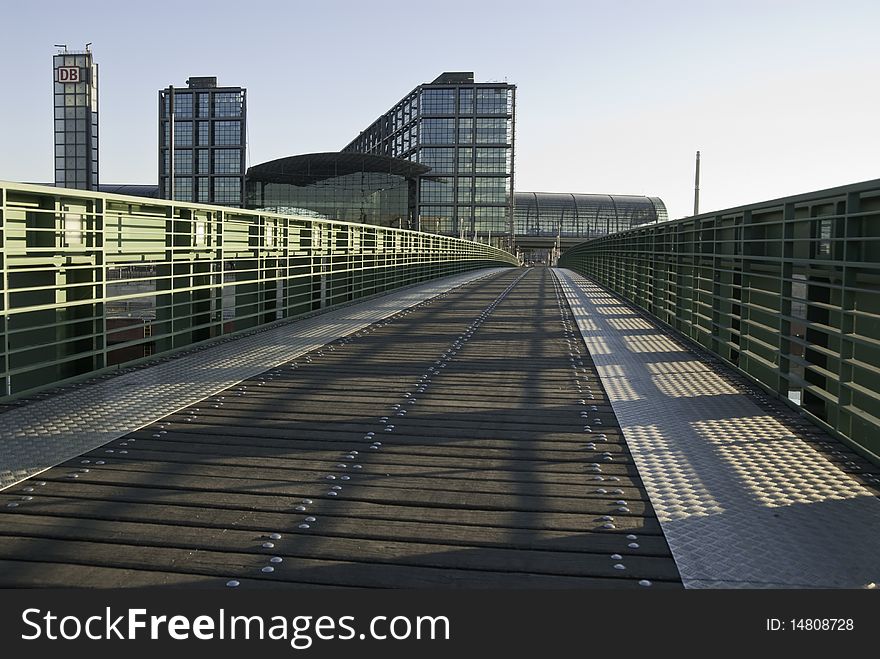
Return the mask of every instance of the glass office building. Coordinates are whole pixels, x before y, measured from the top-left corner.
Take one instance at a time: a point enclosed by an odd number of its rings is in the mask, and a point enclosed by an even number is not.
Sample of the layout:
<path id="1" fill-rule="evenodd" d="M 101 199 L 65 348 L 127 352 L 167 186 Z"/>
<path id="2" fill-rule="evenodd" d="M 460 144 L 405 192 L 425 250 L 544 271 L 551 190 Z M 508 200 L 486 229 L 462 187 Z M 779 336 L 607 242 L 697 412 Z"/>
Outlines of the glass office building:
<path id="1" fill-rule="evenodd" d="M 412 225 L 423 231 L 473 238 L 512 248 L 515 109 L 515 86 L 505 83 L 475 83 L 473 72 L 446 72 L 430 83 L 419 85 L 345 147 L 343 151 L 376 154 L 409 160 L 431 168 L 430 175 L 419 177 Z"/>
<path id="2" fill-rule="evenodd" d="M 217 77 L 190 77 L 185 88 L 169 87 L 159 92 L 159 194 L 161 198 L 231 206 L 242 206 L 246 165 L 246 90 L 240 87 L 217 87 Z"/>
<path id="3" fill-rule="evenodd" d="M 283 158 L 251 167 L 247 170 L 245 207 L 273 212 L 401 228 L 412 228 L 410 221 L 416 210 L 418 177 L 427 173 L 429 168 L 410 161 L 363 153 L 316 153 Z"/>
<path id="4" fill-rule="evenodd" d="M 79 52 L 68 51 L 67 46 L 62 46 L 63 51 L 53 56 L 55 180 L 55 186 L 91 190 L 96 190 L 98 185 L 98 68 L 87 45 L 86 50 Z"/>

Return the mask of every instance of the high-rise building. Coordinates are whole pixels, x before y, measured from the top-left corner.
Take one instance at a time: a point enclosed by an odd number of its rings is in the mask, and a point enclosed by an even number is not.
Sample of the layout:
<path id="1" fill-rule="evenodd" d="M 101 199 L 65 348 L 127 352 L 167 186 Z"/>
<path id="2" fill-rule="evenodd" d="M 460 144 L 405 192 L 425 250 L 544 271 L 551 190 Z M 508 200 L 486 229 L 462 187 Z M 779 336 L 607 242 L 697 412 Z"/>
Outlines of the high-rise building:
<path id="1" fill-rule="evenodd" d="M 217 87 L 217 77 L 190 77 L 185 88 L 169 87 L 159 92 L 159 197 L 168 199 L 233 206 L 242 204 L 246 166 L 246 90 L 240 87 Z"/>
<path id="2" fill-rule="evenodd" d="M 431 167 L 431 171 L 418 177 L 418 201 L 410 225 L 423 231 L 476 238 L 507 247 L 513 247 L 513 199 L 515 108 L 515 86 L 507 83 L 475 83 L 473 72 L 446 72 L 432 82 L 419 85 L 347 145 L 343 150 L 383 155 L 412 161 Z"/>
<path id="3" fill-rule="evenodd" d="M 98 68 L 87 43 L 85 51 L 69 51 L 66 46 L 58 46 L 63 50 L 53 57 L 54 109 L 55 186 L 96 191 L 98 184 Z"/>

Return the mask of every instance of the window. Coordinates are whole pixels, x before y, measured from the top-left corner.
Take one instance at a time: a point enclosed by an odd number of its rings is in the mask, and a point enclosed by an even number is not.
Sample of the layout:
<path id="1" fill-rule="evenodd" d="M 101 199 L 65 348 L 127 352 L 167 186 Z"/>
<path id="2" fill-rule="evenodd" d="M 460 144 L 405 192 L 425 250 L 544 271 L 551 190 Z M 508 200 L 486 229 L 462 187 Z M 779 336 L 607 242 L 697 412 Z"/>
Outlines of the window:
<path id="1" fill-rule="evenodd" d="M 510 120 L 506 119 L 484 118 L 478 118 L 476 121 L 476 143 L 509 143 L 510 139 L 509 135 L 510 125 Z"/>
<path id="2" fill-rule="evenodd" d="M 817 240 L 815 250 L 815 258 L 826 258 L 831 255 L 832 247 L 832 220 L 828 219 L 818 220 Z"/>
<path id="3" fill-rule="evenodd" d="M 214 93 L 214 103 L 215 117 L 237 117 L 242 115 L 242 103 L 240 93 L 235 92 Z"/>
<path id="4" fill-rule="evenodd" d="M 423 180 L 420 182 L 421 186 L 420 191 L 420 203 L 451 203 L 453 200 L 453 183 L 451 178 L 441 178 L 436 180 Z"/>
<path id="5" fill-rule="evenodd" d="M 216 177 L 214 180 L 214 203 L 221 204 L 239 204 L 241 198 L 240 179 L 236 177 Z"/>
<path id="6" fill-rule="evenodd" d="M 210 203 L 210 179 L 207 177 L 200 177 L 198 180 L 198 188 L 197 192 L 198 196 L 198 201 L 202 203 Z"/>
<path id="7" fill-rule="evenodd" d="M 189 93 L 179 93 L 174 95 L 174 107 L 175 119 L 188 118 L 193 118 L 193 95 Z"/>
<path id="8" fill-rule="evenodd" d="M 467 118 L 459 118 L 458 139 L 458 143 L 463 144 L 469 144 L 473 142 L 473 119 Z"/>
<path id="9" fill-rule="evenodd" d="M 188 178 L 180 177 L 182 178 L 175 177 L 174 199 L 182 201 L 193 201 L 192 179 L 187 177 Z"/>
<path id="10" fill-rule="evenodd" d="M 193 172 L 193 165 L 192 150 L 187 149 L 181 150 L 175 149 L 174 159 L 175 175 L 192 174 Z"/>
<path id="11" fill-rule="evenodd" d="M 509 173 L 510 169 L 509 149 L 505 148 L 476 148 L 476 167 L 475 171 L 479 173 Z"/>
<path id="12" fill-rule="evenodd" d="M 458 183 L 456 198 L 456 202 L 459 204 L 469 204 L 472 202 L 473 184 L 474 179 L 470 177 L 458 177 L 457 181 Z"/>
<path id="13" fill-rule="evenodd" d="M 198 96 L 198 116 L 201 118 L 207 118 L 210 116 L 209 105 L 209 95 L 206 93 L 199 93 Z"/>
<path id="14" fill-rule="evenodd" d="M 209 151 L 205 149 L 198 150 L 198 160 L 197 167 L 198 169 L 197 174 L 210 174 L 210 160 Z"/>
<path id="15" fill-rule="evenodd" d="M 473 149 L 469 147 L 458 149 L 458 171 L 461 173 L 469 173 L 473 171 Z"/>
<path id="16" fill-rule="evenodd" d="M 476 101 L 476 110 L 477 114 L 508 114 L 508 90 L 505 88 L 496 88 L 488 89 L 482 88 L 477 90 Z"/>
<path id="17" fill-rule="evenodd" d="M 448 234 L 452 233 L 454 229 L 453 220 L 453 208 L 450 206 L 424 206 L 420 207 L 419 222 L 420 231 L 432 233 L 444 233 Z"/>
<path id="18" fill-rule="evenodd" d="M 241 151 L 238 149 L 217 149 L 214 153 L 214 174 L 239 174 L 241 170 L 240 162 L 241 158 Z"/>
<path id="19" fill-rule="evenodd" d="M 192 122 L 174 122 L 174 135 L 175 147 L 187 147 L 193 145 L 193 126 Z"/>
<path id="20" fill-rule="evenodd" d="M 238 121 L 219 121 L 214 123 L 214 145 L 241 145 L 241 123 Z"/>
<path id="21" fill-rule="evenodd" d="M 426 115 L 433 114 L 454 114 L 455 102 L 455 89 L 426 89 L 422 91 L 422 114 Z"/>
<path id="22" fill-rule="evenodd" d="M 454 139 L 454 119 L 423 119 L 421 122 L 421 144 L 446 144 L 453 143 Z"/>
<path id="23" fill-rule="evenodd" d="M 475 228 L 477 233 L 488 234 L 486 233 L 500 234 L 507 233 L 509 229 L 507 217 L 507 208 L 503 207 L 479 207 L 475 209 Z"/>
<path id="24" fill-rule="evenodd" d="M 198 123 L 198 146 L 210 146 L 210 123 L 204 121 Z"/>
<path id="25" fill-rule="evenodd" d="M 459 110 L 460 114 L 472 114 L 474 108 L 473 103 L 474 93 L 474 89 L 459 89 Z"/>
<path id="26" fill-rule="evenodd" d="M 454 167 L 454 148 L 423 148 L 420 153 L 420 162 L 438 172 L 452 172 Z"/>
<path id="27" fill-rule="evenodd" d="M 505 177 L 475 177 L 475 199 L 476 203 L 507 203 L 507 190 L 509 178 Z"/>

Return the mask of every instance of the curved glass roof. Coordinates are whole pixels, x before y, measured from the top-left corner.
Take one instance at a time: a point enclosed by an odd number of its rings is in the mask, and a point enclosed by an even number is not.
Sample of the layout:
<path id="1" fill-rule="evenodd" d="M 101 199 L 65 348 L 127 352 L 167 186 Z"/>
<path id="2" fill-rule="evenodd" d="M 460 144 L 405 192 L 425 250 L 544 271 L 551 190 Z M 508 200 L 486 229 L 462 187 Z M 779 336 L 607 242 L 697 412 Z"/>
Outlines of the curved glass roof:
<path id="1" fill-rule="evenodd" d="M 312 184 L 318 181 L 357 173 L 370 172 L 390 174 L 410 178 L 430 171 L 429 167 L 411 161 L 376 155 L 353 152 L 331 152 L 307 154 L 285 157 L 250 167 L 247 171 L 248 179 L 264 182 L 283 183 L 294 185 L 303 185 Z"/>
<path id="2" fill-rule="evenodd" d="M 532 192 L 515 192 L 514 222 L 516 235 L 541 237 L 586 238 L 600 236 L 628 229 L 641 224 L 664 221 L 668 219 L 667 211 L 661 199 L 655 197 L 620 195 Z"/>

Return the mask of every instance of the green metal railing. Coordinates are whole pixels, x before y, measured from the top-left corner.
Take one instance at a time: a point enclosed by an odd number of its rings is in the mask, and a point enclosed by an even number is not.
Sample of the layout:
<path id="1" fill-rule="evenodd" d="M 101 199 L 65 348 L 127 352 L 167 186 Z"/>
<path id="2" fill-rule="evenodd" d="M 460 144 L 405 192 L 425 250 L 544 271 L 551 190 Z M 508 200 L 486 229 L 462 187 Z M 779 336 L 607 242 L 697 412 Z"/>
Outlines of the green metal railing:
<path id="1" fill-rule="evenodd" d="M 414 283 L 483 267 L 518 264 L 509 253 L 481 244 L 448 237 L 388 228 L 127 196 L 0 182 L 0 398 L 15 396 L 208 341 L 276 321 L 293 318 Z"/>
<path id="2" fill-rule="evenodd" d="M 635 229 L 582 243 L 564 252 L 558 263 L 595 280 L 716 354 L 876 460 L 880 452 L 880 179 Z"/>

